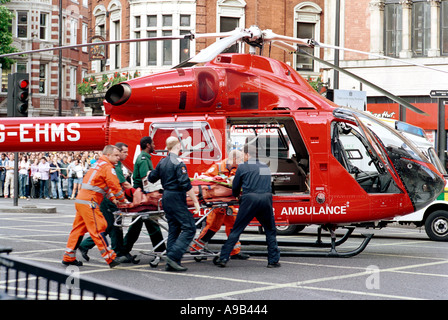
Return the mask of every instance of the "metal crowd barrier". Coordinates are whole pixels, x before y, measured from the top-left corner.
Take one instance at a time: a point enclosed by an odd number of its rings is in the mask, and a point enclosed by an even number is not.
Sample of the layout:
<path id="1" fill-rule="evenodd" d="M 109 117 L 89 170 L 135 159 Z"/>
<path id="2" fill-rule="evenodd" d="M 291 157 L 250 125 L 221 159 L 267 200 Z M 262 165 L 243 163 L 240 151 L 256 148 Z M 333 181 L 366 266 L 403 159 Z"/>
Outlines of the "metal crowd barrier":
<path id="1" fill-rule="evenodd" d="M 0 248 L 0 300 L 106 300 L 110 299 L 125 300 L 154 300 L 159 299 L 154 296 L 124 288 L 120 288 L 115 285 L 111 286 L 110 284 L 94 279 L 88 279 L 85 275 L 79 276 L 77 267 L 68 266 L 65 272 L 49 266 L 29 261 L 8 255 L 12 250 L 9 248 Z"/>

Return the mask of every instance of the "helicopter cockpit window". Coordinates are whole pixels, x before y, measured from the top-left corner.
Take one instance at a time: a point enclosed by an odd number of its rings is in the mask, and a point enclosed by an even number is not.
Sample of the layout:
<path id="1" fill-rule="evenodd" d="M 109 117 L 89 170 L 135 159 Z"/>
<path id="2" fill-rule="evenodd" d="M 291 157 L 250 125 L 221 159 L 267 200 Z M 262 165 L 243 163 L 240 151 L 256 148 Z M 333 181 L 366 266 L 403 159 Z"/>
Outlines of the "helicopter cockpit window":
<path id="1" fill-rule="evenodd" d="M 362 144 L 366 147 L 367 154 L 371 157 L 371 161 L 375 166 L 378 173 L 372 175 L 367 171 L 372 178 L 373 192 L 407 192 L 416 210 L 423 208 L 436 195 L 443 191 L 444 183 L 426 156 L 410 141 L 406 137 L 369 114 L 346 108 L 336 108 L 333 113 L 337 118 L 346 120 L 351 123 L 335 122 L 332 133 L 334 154 L 339 160 L 345 161 L 344 152 L 340 152 L 339 146 L 340 134 L 345 135 L 350 132 L 359 132 Z M 345 162 L 343 164 L 350 173 L 355 169 Z M 375 186 L 375 181 L 380 181 L 379 185 Z M 355 178 L 360 176 L 355 172 Z"/>
<path id="2" fill-rule="evenodd" d="M 273 193 L 278 194 L 303 193 L 309 193 L 309 156 L 302 139 L 297 128 L 291 119 L 278 119 L 272 122 L 263 122 L 249 123 L 249 121 L 231 123 L 229 126 L 229 149 L 236 149 L 243 150 L 245 143 L 256 147 L 259 160 L 269 165 L 272 173 L 273 185 Z"/>
<path id="3" fill-rule="evenodd" d="M 219 147 L 209 123 L 205 122 L 196 121 L 194 122 L 182 122 L 154 123 L 150 125 L 150 135 L 155 142 L 156 148 L 155 155 L 163 156 L 167 155 L 167 150 L 159 148 L 165 146 L 166 139 L 170 136 L 176 136 L 180 140 L 182 147 L 179 157 L 187 159 L 197 159 L 203 161 L 209 161 L 212 163 L 221 159 L 222 155 Z"/>
<path id="4" fill-rule="evenodd" d="M 361 128 L 345 122 L 334 122 L 332 125 L 332 152 L 335 157 L 341 164 L 352 176 L 367 193 L 400 193 L 393 179 L 378 155 L 376 151 L 372 149 L 364 135 Z"/>

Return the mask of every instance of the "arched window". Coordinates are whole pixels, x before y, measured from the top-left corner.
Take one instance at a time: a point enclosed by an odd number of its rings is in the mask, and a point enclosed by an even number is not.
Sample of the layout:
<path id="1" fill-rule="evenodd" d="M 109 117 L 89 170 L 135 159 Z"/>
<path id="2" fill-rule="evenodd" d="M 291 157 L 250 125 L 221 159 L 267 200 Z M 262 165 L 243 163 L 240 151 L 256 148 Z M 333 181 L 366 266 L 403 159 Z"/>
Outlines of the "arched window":
<path id="1" fill-rule="evenodd" d="M 219 32 L 225 32 L 234 30 L 237 28 L 245 28 L 245 12 L 246 2 L 242 0 L 219 0 L 217 3 L 217 21 L 216 30 Z M 227 49 L 225 52 L 242 52 L 242 45 L 235 44 Z"/>
<path id="2" fill-rule="evenodd" d="M 304 2 L 297 5 L 294 9 L 294 24 L 295 22 L 294 36 L 298 38 L 311 39 L 320 39 L 320 18 L 322 10 L 319 6 L 311 2 Z M 304 72 L 318 72 L 315 67 L 314 60 L 303 56 L 296 56 L 295 61 L 295 66 L 296 70 Z M 303 50 L 313 55 L 318 55 L 319 52 L 318 48 L 303 48 Z"/>

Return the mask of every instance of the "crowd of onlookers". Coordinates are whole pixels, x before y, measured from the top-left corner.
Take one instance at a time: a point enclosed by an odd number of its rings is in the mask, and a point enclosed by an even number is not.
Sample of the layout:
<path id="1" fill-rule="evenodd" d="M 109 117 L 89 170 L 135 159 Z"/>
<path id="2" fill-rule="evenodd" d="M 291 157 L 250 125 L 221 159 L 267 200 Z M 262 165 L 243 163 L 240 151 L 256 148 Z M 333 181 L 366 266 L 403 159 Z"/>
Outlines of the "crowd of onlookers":
<path id="1" fill-rule="evenodd" d="M 47 199 L 74 199 L 81 187 L 84 174 L 93 166 L 101 155 L 101 151 L 93 151 L 89 152 L 37 152 L 19 153 L 18 166 L 18 180 L 19 184 L 18 197 L 22 199 L 36 198 Z M 14 196 L 14 153 L 0 153 L 0 197 L 11 198 Z"/>

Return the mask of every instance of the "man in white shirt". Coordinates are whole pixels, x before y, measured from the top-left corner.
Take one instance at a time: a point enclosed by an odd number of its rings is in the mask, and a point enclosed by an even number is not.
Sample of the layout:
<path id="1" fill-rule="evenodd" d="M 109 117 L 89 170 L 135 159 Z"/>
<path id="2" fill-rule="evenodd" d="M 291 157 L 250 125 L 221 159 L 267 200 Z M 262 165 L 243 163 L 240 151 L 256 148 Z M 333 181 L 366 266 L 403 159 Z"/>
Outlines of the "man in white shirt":
<path id="1" fill-rule="evenodd" d="M 48 187 L 49 180 L 49 176 L 50 166 L 45 157 L 42 157 L 40 162 L 38 166 L 38 170 L 41 176 L 40 181 L 40 198 L 45 199 L 49 199 L 49 185 Z"/>
<path id="2" fill-rule="evenodd" d="M 4 193 L 6 199 L 9 195 L 12 199 L 14 196 L 14 153 L 10 153 L 9 155 L 9 159 L 7 161 L 5 165 L 6 173 L 5 184 L 5 188 Z"/>

